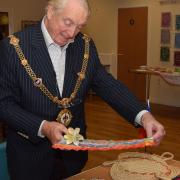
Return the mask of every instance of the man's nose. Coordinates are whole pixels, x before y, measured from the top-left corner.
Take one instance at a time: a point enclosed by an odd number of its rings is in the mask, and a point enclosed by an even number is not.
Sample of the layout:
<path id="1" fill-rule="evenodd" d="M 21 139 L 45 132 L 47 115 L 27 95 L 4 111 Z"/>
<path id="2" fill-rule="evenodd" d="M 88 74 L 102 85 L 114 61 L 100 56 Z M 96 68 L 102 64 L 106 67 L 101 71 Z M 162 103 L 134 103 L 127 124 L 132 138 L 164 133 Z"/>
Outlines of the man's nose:
<path id="1" fill-rule="evenodd" d="M 77 28 L 74 26 L 69 29 L 69 34 L 70 38 L 74 38 L 74 36 L 75 36 L 77 32 Z"/>

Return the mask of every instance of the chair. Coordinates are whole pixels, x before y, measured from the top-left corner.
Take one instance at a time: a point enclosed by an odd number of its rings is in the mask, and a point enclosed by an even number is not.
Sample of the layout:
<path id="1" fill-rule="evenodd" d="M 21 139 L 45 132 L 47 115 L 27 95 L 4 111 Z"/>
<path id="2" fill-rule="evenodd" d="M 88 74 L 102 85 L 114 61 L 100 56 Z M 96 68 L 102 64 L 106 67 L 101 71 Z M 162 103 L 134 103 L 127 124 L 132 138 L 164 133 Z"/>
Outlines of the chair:
<path id="1" fill-rule="evenodd" d="M 0 142 L 0 180 L 10 180 L 7 167 L 6 151 L 6 142 L 2 142 L 1 144 Z"/>

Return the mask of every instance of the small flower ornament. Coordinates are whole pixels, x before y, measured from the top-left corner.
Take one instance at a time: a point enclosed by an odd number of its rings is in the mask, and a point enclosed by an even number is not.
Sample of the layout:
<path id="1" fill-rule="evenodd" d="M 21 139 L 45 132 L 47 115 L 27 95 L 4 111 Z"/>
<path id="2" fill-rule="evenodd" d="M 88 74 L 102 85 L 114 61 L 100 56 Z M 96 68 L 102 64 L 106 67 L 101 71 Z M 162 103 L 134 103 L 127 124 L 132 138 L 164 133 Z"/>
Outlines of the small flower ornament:
<path id="1" fill-rule="evenodd" d="M 74 129 L 70 127 L 69 129 L 68 127 L 68 132 L 65 136 L 64 134 L 64 138 L 66 142 L 66 144 L 73 144 L 77 146 L 79 145 L 79 142 L 84 140 L 84 138 L 80 133 L 79 135 L 80 129 L 81 128 L 76 128 Z"/>

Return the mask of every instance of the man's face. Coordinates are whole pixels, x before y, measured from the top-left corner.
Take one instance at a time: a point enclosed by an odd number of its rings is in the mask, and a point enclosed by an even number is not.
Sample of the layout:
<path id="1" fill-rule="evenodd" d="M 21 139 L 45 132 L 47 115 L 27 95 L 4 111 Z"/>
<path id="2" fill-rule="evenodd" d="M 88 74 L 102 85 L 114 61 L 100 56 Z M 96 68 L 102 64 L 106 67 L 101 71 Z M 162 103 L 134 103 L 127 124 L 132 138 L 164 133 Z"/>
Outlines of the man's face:
<path id="1" fill-rule="evenodd" d="M 60 45 L 60 46 L 64 46 L 65 45 L 73 39 L 74 39 L 77 34 L 81 29 L 81 28 L 85 26 L 88 18 L 88 13 L 85 8 L 83 8 L 80 4 L 73 0 L 74 1 L 69 1 L 64 8 L 64 9 L 58 12 L 57 10 L 55 11 L 50 5 L 48 8 L 47 15 L 45 19 L 45 25 L 51 37 L 54 41 L 56 43 Z"/>

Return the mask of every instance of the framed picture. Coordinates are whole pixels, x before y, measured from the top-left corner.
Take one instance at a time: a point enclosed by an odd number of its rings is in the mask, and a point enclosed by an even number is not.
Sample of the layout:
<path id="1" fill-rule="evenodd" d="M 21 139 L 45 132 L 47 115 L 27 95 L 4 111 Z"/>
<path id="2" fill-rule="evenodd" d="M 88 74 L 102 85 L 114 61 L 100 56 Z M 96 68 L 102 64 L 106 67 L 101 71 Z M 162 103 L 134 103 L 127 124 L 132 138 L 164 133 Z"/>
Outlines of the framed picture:
<path id="1" fill-rule="evenodd" d="M 14 23 L 13 12 L 14 12 L 12 8 L 4 8 L 0 7 L 0 17 L 1 21 L 0 19 L 1 23 L 0 21 L 1 26 L 0 31 L 3 31 L 3 36 L 7 36 L 14 33 Z"/>
<path id="2" fill-rule="evenodd" d="M 175 48 L 180 48 L 180 33 L 175 33 Z"/>
<path id="3" fill-rule="evenodd" d="M 22 30 L 30 26 L 37 24 L 39 21 L 23 20 L 21 22 L 21 28 Z"/>
<path id="4" fill-rule="evenodd" d="M 170 44 L 170 30 L 164 29 L 162 29 L 161 32 L 161 43 L 164 44 Z"/>
<path id="5" fill-rule="evenodd" d="M 168 47 L 162 46 L 160 52 L 160 57 L 161 61 L 167 62 L 168 60 L 169 62 L 170 54 L 170 48 Z"/>
<path id="6" fill-rule="evenodd" d="M 9 35 L 9 16 L 8 12 L 0 12 L 0 40 L 1 40 L 5 37 Z"/>
<path id="7" fill-rule="evenodd" d="M 161 27 L 164 28 L 170 28 L 171 24 L 171 12 L 163 12 L 161 15 Z"/>
<path id="8" fill-rule="evenodd" d="M 175 51 L 174 54 L 174 64 L 175 66 L 179 66 L 180 68 L 180 51 Z"/>

